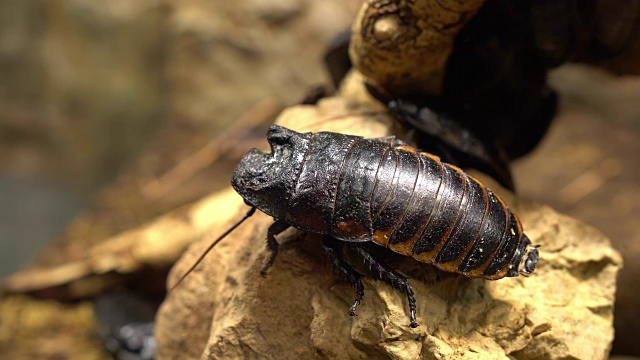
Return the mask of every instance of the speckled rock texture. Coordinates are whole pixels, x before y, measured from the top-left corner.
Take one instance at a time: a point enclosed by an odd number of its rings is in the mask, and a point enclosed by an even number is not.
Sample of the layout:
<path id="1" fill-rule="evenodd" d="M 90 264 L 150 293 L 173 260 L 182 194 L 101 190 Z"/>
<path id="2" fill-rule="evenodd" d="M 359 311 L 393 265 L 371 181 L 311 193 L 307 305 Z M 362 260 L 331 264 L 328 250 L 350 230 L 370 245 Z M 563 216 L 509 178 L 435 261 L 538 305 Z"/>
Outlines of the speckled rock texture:
<path id="1" fill-rule="evenodd" d="M 280 254 L 265 278 L 258 274 L 267 254 L 264 243 L 267 228 L 274 220 L 263 214 L 256 215 L 218 246 L 189 277 L 169 294 L 157 315 L 158 359 L 221 359 L 244 358 L 279 359 L 352 359 L 363 358 L 427 359 L 606 359 L 613 336 L 612 318 L 616 275 L 621 266 L 621 258 L 599 231 L 544 206 L 517 197 L 491 182 L 486 183 L 499 193 L 521 218 L 525 231 L 534 243 L 541 245 L 541 257 L 535 273 L 529 278 L 518 277 L 492 281 L 468 278 L 439 271 L 431 266 L 394 254 L 386 253 L 386 261 L 409 277 L 417 299 L 419 328 L 408 328 L 408 307 L 405 296 L 372 277 L 365 280 L 365 295 L 357 317 L 349 317 L 347 312 L 355 292 L 333 272 L 321 248 L 319 236 L 290 229 L 279 236 Z M 363 117 L 362 105 L 345 99 L 354 98 L 348 87 L 340 97 L 324 99 L 316 106 L 298 106 L 285 112 L 276 123 L 301 131 L 331 130 L 371 137 L 382 136 L 391 131 L 384 117 Z M 173 269 L 168 281 L 172 286 L 209 244 L 200 242 L 193 245 Z M 239 197 L 223 209 L 230 214 L 228 227 L 247 210 Z M 216 234 L 225 231 L 222 227 L 213 230 Z"/>
<path id="2" fill-rule="evenodd" d="M 448 59 L 452 51 L 456 36 L 468 21 L 472 19 L 483 4 L 484 0 L 461 1 L 455 0 L 366 0 L 363 5 L 352 27 L 353 36 L 350 45 L 350 55 L 355 67 L 373 82 L 394 94 L 406 94 L 419 93 L 435 95 L 440 93 Z"/>

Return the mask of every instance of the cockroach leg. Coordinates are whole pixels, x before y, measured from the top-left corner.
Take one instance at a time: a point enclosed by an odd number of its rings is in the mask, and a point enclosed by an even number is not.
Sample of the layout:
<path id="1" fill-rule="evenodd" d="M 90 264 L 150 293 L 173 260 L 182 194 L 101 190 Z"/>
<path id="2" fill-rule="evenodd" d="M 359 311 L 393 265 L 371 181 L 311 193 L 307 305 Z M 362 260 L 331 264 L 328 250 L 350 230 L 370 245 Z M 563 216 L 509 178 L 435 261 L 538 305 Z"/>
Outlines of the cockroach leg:
<path id="1" fill-rule="evenodd" d="M 266 272 L 272 265 L 277 255 L 279 245 L 275 237 L 277 235 L 281 233 L 290 227 L 288 223 L 282 220 L 277 220 L 269 227 L 267 235 L 267 248 L 270 252 L 269 258 L 262 268 L 260 272 L 262 276 L 266 276 Z"/>
<path id="2" fill-rule="evenodd" d="M 362 300 L 364 293 L 364 286 L 361 279 L 362 275 L 355 270 L 344 261 L 341 250 L 343 246 L 339 241 L 328 236 L 323 236 L 323 248 L 330 260 L 333 266 L 339 273 L 352 287 L 356 288 L 356 298 L 353 304 L 350 308 L 349 313 L 350 316 L 357 316 L 357 307 Z"/>
<path id="3" fill-rule="evenodd" d="M 359 244 L 354 244 L 353 246 L 358 253 L 362 256 L 366 263 L 368 263 L 373 274 L 390 285 L 394 288 L 406 294 L 409 303 L 410 313 L 410 327 L 415 328 L 419 326 L 416 320 L 416 302 L 412 288 L 408 283 L 407 278 L 390 267 L 381 260 L 372 255 L 365 247 Z"/>

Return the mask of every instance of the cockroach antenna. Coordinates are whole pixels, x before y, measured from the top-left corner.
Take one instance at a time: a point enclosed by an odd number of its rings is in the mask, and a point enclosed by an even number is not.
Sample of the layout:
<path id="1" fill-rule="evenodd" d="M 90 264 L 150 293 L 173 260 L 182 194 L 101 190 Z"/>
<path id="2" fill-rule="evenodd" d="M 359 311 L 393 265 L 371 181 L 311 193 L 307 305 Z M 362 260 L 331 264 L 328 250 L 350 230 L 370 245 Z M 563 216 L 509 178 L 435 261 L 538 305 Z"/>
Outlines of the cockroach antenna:
<path id="1" fill-rule="evenodd" d="M 233 231 L 240 225 L 248 218 L 252 216 L 256 212 L 256 207 L 252 206 L 249 210 L 243 217 L 243 218 L 236 223 L 222 234 L 214 241 L 207 248 L 198 259 L 187 271 L 170 289 L 169 291 L 173 291 L 195 268 L 199 265 L 206 256 L 215 246 L 218 243 L 222 240 Z"/>

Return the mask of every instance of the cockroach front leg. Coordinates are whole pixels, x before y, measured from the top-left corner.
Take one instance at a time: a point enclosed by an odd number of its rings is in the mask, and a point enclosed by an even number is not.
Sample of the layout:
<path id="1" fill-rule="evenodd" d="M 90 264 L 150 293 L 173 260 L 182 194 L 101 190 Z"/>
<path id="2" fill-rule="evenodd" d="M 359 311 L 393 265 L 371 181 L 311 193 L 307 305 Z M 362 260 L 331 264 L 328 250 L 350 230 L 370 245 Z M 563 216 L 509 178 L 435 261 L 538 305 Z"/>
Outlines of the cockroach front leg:
<path id="1" fill-rule="evenodd" d="M 323 236 L 323 248 L 330 260 L 333 266 L 340 274 L 352 287 L 356 288 L 356 298 L 353 304 L 350 308 L 349 313 L 350 316 L 357 316 L 357 307 L 362 300 L 364 293 L 364 286 L 361 279 L 362 275 L 355 270 L 344 261 L 341 250 L 342 248 L 342 244 L 329 236 Z"/>
<path id="2" fill-rule="evenodd" d="M 272 265 L 278 253 L 278 249 L 279 245 L 275 237 L 277 235 L 281 233 L 291 226 L 283 220 L 277 220 L 269 227 L 267 235 L 267 247 L 270 252 L 269 258 L 262 268 L 260 272 L 262 276 L 266 276 L 266 272 Z"/>

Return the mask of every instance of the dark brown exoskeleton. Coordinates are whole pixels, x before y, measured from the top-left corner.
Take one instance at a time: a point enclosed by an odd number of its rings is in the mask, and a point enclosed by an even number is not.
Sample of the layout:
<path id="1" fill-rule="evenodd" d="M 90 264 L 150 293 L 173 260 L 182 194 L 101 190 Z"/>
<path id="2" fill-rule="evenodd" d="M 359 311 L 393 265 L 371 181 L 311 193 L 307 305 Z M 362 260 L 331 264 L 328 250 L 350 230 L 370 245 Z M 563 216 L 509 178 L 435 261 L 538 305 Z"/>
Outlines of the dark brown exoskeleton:
<path id="1" fill-rule="evenodd" d="M 263 274 L 274 261 L 278 247 L 275 236 L 291 226 L 304 231 L 324 235 L 323 244 L 334 265 L 357 290 L 356 299 L 349 312 L 354 315 L 363 295 L 362 276 L 343 260 L 339 247 L 349 242 L 364 258 L 379 277 L 406 294 L 410 305 L 410 327 L 417 327 L 414 296 L 406 278 L 375 257 L 361 244 L 372 242 L 422 262 L 432 264 L 443 270 L 493 280 L 509 276 L 528 275 L 533 271 L 538 260 L 538 250 L 523 233 L 521 223 L 500 197 L 493 193 L 480 182 L 456 167 L 441 162 L 439 158 L 419 151 L 391 137 L 371 139 L 329 132 L 300 133 L 275 125 L 269 129 L 267 136 L 271 149 L 271 154 L 253 148 L 241 160 L 232 178 L 232 186 L 252 208 L 244 219 L 252 214 L 257 208 L 277 220 L 268 230 L 267 243 L 271 252 L 269 260 L 262 269 Z"/>

